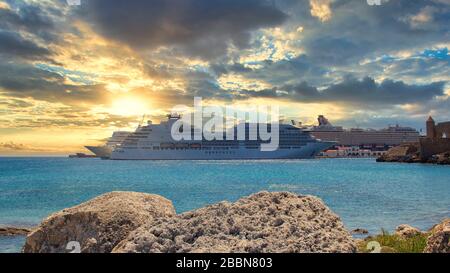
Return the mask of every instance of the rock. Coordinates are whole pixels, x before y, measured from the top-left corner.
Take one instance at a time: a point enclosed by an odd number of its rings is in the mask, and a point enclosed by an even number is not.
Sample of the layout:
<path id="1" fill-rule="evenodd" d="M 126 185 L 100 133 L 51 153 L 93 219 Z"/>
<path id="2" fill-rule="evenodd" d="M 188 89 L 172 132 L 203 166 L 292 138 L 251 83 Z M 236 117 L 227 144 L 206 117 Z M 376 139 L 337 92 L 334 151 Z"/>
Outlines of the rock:
<path id="1" fill-rule="evenodd" d="M 408 225 L 401 225 L 396 228 L 395 234 L 403 238 L 410 238 L 421 234 L 422 232 L 418 229 Z"/>
<path id="2" fill-rule="evenodd" d="M 25 228 L 7 227 L 0 227 L 0 236 L 24 236 L 28 235 L 31 231 L 31 229 Z"/>
<path id="3" fill-rule="evenodd" d="M 358 229 L 353 230 L 351 233 L 351 234 L 358 235 L 365 235 L 369 234 L 369 231 L 365 229 L 358 228 Z"/>
<path id="4" fill-rule="evenodd" d="M 27 237 L 25 245 L 23 249 L 24 253 L 62 253 L 67 252 L 66 247 L 69 242 L 78 242 L 81 247 L 81 252 L 86 253 L 108 253 L 121 241 L 128 236 L 130 232 L 142 225 L 148 223 L 159 217 L 168 217 L 176 215 L 175 210 L 170 201 L 160 196 L 140 193 L 124 192 L 113 192 L 98 197 L 92 200 L 75 207 L 67 209 L 52 215 L 41 223 L 39 227 Z"/>
<path id="5" fill-rule="evenodd" d="M 437 225 L 431 230 L 431 234 L 428 238 L 427 241 L 427 245 L 424 252 L 427 253 L 450 253 L 450 218 L 449 218 L 447 219 L 446 219 L 441 223 Z"/>
<path id="6" fill-rule="evenodd" d="M 420 161 L 420 158 L 418 154 L 419 152 L 419 144 L 417 143 L 407 143 L 392 148 L 386 153 L 376 160 L 379 162 L 403 162 L 414 163 Z"/>
<path id="7" fill-rule="evenodd" d="M 356 243 L 345 228 L 339 217 L 335 214 L 318 198 L 309 196 L 300 196 L 288 193 L 274 193 L 262 192 L 240 200 L 235 203 L 224 202 L 170 218 L 159 218 L 154 223 L 145 225 L 133 232 L 112 251 L 116 253 L 257 253 L 317 253 L 337 252 L 352 253 L 357 251 Z"/>
<path id="8" fill-rule="evenodd" d="M 432 158 L 434 159 L 431 159 L 436 161 L 434 162 L 432 162 L 441 165 L 450 165 L 450 152 L 445 152 L 447 153 L 443 153 L 433 156 Z"/>

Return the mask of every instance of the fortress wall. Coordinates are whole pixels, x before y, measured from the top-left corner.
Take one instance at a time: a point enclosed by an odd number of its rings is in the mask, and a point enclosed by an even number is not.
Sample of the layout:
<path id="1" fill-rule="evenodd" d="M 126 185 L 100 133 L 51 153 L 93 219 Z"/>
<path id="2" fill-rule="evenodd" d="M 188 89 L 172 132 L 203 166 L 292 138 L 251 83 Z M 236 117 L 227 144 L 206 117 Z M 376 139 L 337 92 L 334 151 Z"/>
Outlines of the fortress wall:
<path id="1" fill-rule="evenodd" d="M 448 137 L 446 138 L 450 138 L 450 122 L 446 122 L 444 123 L 439 123 L 436 127 L 436 132 L 439 137 L 442 137 L 444 134 Z"/>
<path id="2" fill-rule="evenodd" d="M 424 138 L 420 140 L 420 152 L 422 159 L 427 159 L 432 156 L 438 154 L 450 151 L 450 138 L 434 139 L 426 138 Z"/>

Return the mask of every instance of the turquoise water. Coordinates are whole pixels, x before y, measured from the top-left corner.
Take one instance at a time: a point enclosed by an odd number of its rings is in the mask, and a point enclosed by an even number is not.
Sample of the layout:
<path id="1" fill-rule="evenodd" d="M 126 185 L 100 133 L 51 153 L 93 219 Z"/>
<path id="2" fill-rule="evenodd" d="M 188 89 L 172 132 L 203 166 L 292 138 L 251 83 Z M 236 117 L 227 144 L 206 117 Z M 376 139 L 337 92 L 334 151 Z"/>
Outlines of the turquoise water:
<path id="1" fill-rule="evenodd" d="M 370 159 L 337 159 L 270 161 L 108 161 L 93 159 L 38 158 L 0 158 L 0 225 L 31 226 L 38 224 L 42 219 L 53 212 L 72 206 L 104 193 L 112 191 L 134 191 L 160 194 L 172 200 L 178 212 L 183 212 L 225 200 L 234 201 L 242 197 L 262 190 L 277 191 L 287 191 L 318 196 L 333 210 L 341 216 L 348 229 L 364 228 L 377 233 L 382 227 L 392 231 L 397 225 L 405 223 L 426 229 L 446 217 L 450 217 L 450 166 L 377 163 Z M 23 238 L 0 238 L 0 252 L 18 251 L 23 243 Z"/>

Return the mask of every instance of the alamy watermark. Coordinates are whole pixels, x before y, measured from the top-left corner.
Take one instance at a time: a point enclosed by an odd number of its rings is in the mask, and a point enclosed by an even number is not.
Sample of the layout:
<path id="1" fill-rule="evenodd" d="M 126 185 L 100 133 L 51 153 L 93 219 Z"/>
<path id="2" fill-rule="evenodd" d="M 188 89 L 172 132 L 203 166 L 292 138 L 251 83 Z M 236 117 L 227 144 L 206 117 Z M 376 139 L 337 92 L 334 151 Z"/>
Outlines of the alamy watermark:
<path id="1" fill-rule="evenodd" d="M 366 247 L 367 250 L 371 252 L 369 253 L 381 253 L 382 249 L 381 244 L 379 242 L 375 241 L 372 241 L 368 243 Z"/>
<path id="2" fill-rule="evenodd" d="M 262 105 L 247 108 L 246 111 L 237 111 L 234 107 L 230 106 L 223 107 L 217 106 L 203 106 L 203 98 L 195 97 L 193 110 L 187 106 L 183 105 L 175 106 L 172 110 L 173 113 L 181 114 L 178 121 L 173 124 L 171 131 L 172 138 L 176 141 L 221 141 L 225 140 L 230 141 L 261 141 L 260 145 L 261 151 L 275 151 L 279 149 L 280 129 L 280 122 L 279 107 L 275 105 L 270 106 Z M 192 130 L 185 128 L 192 128 Z"/>
<path id="3" fill-rule="evenodd" d="M 81 244 L 77 241 L 70 241 L 66 246 L 66 250 L 70 252 L 68 253 L 73 253 L 78 254 L 76 253 L 81 253 Z"/>
<path id="4" fill-rule="evenodd" d="M 367 4 L 371 6 L 376 6 L 374 5 L 379 6 L 382 4 L 382 0 L 367 0 Z"/>
<path id="5" fill-rule="evenodd" d="M 81 4 L 81 0 L 66 0 L 67 4 L 70 6 L 80 6 Z"/>

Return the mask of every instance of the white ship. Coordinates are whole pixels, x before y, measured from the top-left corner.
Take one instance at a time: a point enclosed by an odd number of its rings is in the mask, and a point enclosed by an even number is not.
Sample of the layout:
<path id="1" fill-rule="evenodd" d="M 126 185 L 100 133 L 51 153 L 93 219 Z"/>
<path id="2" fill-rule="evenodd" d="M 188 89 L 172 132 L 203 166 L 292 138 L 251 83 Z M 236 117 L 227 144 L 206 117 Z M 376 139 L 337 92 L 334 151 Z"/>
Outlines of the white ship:
<path id="1" fill-rule="evenodd" d="M 131 134 L 119 145 L 114 149 L 111 155 L 111 159 L 116 160 L 211 160 L 256 159 L 305 159 L 314 157 L 324 150 L 336 144 L 335 142 L 323 142 L 315 139 L 307 132 L 296 126 L 280 124 L 279 139 L 279 146 L 277 150 L 273 151 L 262 151 L 260 148 L 264 142 L 259 140 L 252 141 L 248 140 L 243 141 L 239 140 L 221 140 L 207 141 L 204 137 L 203 140 L 178 141 L 174 141 L 171 133 L 172 127 L 181 117 L 177 116 L 169 115 L 168 120 L 158 124 L 153 124 L 150 120 L 146 126 L 140 126 L 135 132 Z M 249 139 L 249 124 L 245 124 L 246 130 L 246 139 Z M 194 128 L 190 131 L 194 135 Z M 234 127 L 235 133 L 238 127 Z"/>
<path id="2" fill-rule="evenodd" d="M 414 142 L 418 142 L 421 134 L 413 128 L 407 127 L 402 127 L 398 125 L 379 130 L 371 129 L 361 129 L 357 128 L 349 129 L 345 129 L 339 126 L 334 126 L 322 115 L 318 117 L 319 126 L 315 126 L 310 129 L 311 134 L 318 139 L 325 141 L 334 141 L 343 146 L 358 146 L 372 148 L 378 147 L 393 146 L 399 145 L 403 143 Z"/>
<path id="3" fill-rule="evenodd" d="M 105 145 L 99 146 L 86 146 L 85 148 L 87 149 L 97 156 L 97 157 L 106 159 L 110 158 L 113 150 L 115 148 L 123 142 L 131 133 L 131 132 L 122 131 L 118 131 L 113 133 L 112 137 L 108 138 L 108 139 Z"/>

